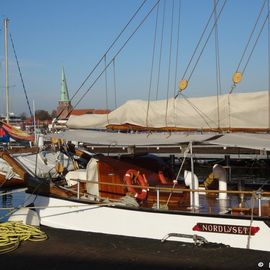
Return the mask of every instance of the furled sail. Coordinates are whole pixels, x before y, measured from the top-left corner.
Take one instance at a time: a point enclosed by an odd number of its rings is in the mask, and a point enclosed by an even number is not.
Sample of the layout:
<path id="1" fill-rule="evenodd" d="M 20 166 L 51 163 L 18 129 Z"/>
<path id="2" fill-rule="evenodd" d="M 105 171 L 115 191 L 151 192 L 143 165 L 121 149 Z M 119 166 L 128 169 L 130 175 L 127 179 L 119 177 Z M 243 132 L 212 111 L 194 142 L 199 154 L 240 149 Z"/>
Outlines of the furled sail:
<path id="1" fill-rule="evenodd" d="M 16 141 L 34 141 L 34 136 L 27 133 L 12 126 L 6 123 L 0 121 L 0 128 L 2 128 L 5 132 L 5 133 Z"/>
<path id="2" fill-rule="evenodd" d="M 9 142 L 10 136 L 9 138 L 9 133 L 8 135 L 2 127 L 0 127 L 0 142 L 5 142 L 3 143 Z"/>
<path id="3" fill-rule="evenodd" d="M 67 126 L 72 129 L 101 129 L 122 127 L 126 125 L 150 129 L 183 130 L 206 130 L 211 131 L 220 130 L 243 131 L 260 131 L 269 130 L 269 122 L 268 91 L 260 91 L 256 92 L 230 94 L 220 95 L 218 101 L 216 96 L 188 98 L 179 98 L 175 99 L 151 101 L 135 100 L 131 100 L 106 115 L 97 115 L 93 114 L 78 116 L 71 116 L 67 122 Z"/>

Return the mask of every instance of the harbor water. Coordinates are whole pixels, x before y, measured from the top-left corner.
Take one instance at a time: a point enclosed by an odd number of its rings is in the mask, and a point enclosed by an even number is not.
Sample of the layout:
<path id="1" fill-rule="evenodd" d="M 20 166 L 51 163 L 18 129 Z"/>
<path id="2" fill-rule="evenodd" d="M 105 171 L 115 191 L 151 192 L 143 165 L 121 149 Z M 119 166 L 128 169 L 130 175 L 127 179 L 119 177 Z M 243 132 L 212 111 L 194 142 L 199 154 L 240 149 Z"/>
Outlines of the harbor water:
<path id="1" fill-rule="evenodd" d="M 5 189 L 0 192 L 1 197 L 0 200 L 0 222 L 8 221 L 7 220 L 8 218 L 11 213 L 17 208 L 21 207 L 24 203 L 26 198 L 27 198 L 26 194 L 23 189 L 9 190 L 10 189 L 5 190 Z"/>

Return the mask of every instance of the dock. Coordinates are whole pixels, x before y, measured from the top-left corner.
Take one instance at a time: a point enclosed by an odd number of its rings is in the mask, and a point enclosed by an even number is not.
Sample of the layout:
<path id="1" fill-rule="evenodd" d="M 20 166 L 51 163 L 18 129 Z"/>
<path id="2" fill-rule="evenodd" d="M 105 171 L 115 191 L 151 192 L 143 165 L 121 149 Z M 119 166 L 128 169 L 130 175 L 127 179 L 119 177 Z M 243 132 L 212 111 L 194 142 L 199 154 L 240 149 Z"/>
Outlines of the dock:
<path id="1" fill-rule="evenodd" d="M 40 229 L 48 235 L 47 241 L 37 242 L 24 241 L 14 252 L 1 255 L 1 269 L 51 269 L 104 269 L 108 268 L 120 270 L 121 269 L 153 269 L 157 270 L 162 269 L 216 269 L 246 269 L 270 269 L 270 252 L 232 248 L 217 244 L 210 244 L 203 246 L 196 246 L 191 244 L 168 241 L 161 243 L 162 241 L 103 234 L 50 228 L 42 225 Z"/>

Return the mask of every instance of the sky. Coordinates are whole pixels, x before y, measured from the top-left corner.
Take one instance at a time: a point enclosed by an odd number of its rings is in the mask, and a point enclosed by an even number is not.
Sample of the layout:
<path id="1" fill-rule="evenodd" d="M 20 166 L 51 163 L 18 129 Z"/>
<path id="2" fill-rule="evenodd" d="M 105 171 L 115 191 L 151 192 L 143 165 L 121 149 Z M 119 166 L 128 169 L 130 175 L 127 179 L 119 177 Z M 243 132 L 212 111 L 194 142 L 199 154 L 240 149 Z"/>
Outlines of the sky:
<path id="1" fill-rule="evenodd" d="M 113 109 L 130 99 L 160 99 L 174 97 L 179 80 L 189 78 L 193 68 L 188 87 L 183 93 L 189 97 L 214 95 L 218 92 L 222 94 L 228 93 L 232 85 L 232 77 L 240 61 L 261 8 L 265 0 L 227 0 L 217 23 L 217 30 L 210 35 L 204 50 L 202 49 L 213 26 L 214 20 L 212 19 L 188 70 L 188 64 L 213 9 L 214 0 L 146 0 L 141 0 L 0 0 L 0 14 L 1 22 L 7 17 L 9 21 L 9 32 L 12 36 L 30 105 L 35 104 L 35 109 L 51 111 L 56 108 L 60 97 L 61 81 L 61 70 L 64 68 L 72 104 L 79 108 L 106 108 Z M 267 15 L 267 1 L 252 39 L 239 69 L 241 72 L 247 62 L 242 82 L 233 91 L 240 92 L 268 90 L 268 21 L 263 29 L 249 61 L 247 61 L 257 36 Z M 19 114 L 23 112 L 29 113 L 12 47 L 9 39 L 9 79 L 10 111 Z M 0 40 L 0 83 L 1 91 L 0 114 L 5 114 L 5 64 L 3 23 L 1 23 Z M 141 5 L 142 7 L 109 52 L 105 53 Z M 217 87 L 216 48 L 219 52 L 220 87 Z M 99 61 L 100 64 L 83 86 L 76 97 L 72 97 Z M 219 0 L 217 7 L 218 14 L 225 0 Z M 104 71 L 106 64 L 108 68 Z"/>

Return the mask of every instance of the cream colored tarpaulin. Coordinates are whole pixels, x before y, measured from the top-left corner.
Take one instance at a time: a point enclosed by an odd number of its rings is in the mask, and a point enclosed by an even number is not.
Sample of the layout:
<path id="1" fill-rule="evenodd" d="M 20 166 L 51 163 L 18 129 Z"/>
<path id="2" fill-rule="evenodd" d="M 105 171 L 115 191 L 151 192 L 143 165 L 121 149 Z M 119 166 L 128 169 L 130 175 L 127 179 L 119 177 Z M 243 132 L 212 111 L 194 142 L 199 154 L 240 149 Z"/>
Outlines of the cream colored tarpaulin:
<path id="1" fill-rule="evenodd" d="M 225 134 L 213 140 L 208 140 L 207 143 L 224 146 L 235 147 L 239 147 L 253 149 L 261 150 L 266 151 L 270 151 L 270 134 L 259 134 L 239 133 L 228 133 L 230 134 Z"/>
<path id="2" fill-rule="evenodd" d="M 269 129 L 268 91 L 260 91 L 258 92 L 229 94 L 223 95 L 219 97 L 219 107 L 217 104 L 217 97 L 215 96 L 196 98 L 192 98 L 186 99 L 182 97 L 167 100 L 151 101 L 148 108 L 148 102 L 141 100 L 130 100 L 107 115 L 95 115 L 71 116 L 66 124 L 70 128 L 88 129 L 95 128 L 105 128 L 108 124 L 117 125 L 130 124 L 139 126 L 156 128 L 173 127 L 191 129 L 211 129 L 222 128 L 226 129 L 230 128 L 264 129 Z"/>

